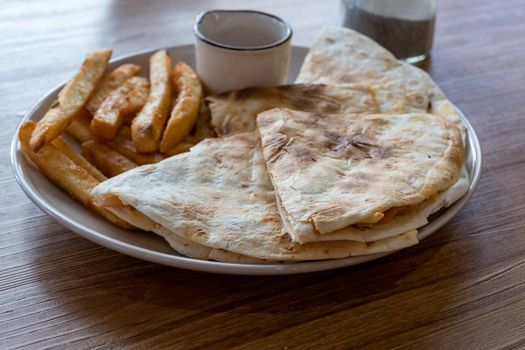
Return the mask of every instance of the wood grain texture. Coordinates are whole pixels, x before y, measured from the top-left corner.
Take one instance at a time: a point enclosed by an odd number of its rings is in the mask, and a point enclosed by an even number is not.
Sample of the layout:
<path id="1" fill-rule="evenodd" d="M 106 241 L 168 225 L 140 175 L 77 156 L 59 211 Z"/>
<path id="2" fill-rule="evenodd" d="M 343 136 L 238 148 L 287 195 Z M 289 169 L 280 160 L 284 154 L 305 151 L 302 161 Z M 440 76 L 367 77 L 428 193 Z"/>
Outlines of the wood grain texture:
<path id="1" fill-rule="evenodd" d="M 320 273 L 283 277 L 235 277 L 192 272 L 151 264 L 105 249 L 73 234 L 36 208 L 17 186 L 9 166 L 9 146 L 20 119 L 45 92 L 70 77 L 86 53 L 97 47 L 113 47 L 115 56 L 151 47 L 191 43 L 193 16 L 208 8 L 247 8 L 244 0 L 184 1 L 99 0 L 87 1 L 3 0 L 0 4 L 0 126 L 0 348 L 134 348 L 343 349 L 353 348 L 388 349 L 525 349 L 525 103 L 525 4 L 522 0 L 496 1 L 483 0 L 439 1 L 435 44 L 428 70 L 452 101 L 466 113 L 481 138 L 485 161 L 481 183 L 469 203 L 448 225 L 417 246 L 365 265 Z M 339 23 L 339 1 L 252 0 L 248 7 L 270 11 L 292 22 L 295 44 L 309 45 L 322 25 Z"/>

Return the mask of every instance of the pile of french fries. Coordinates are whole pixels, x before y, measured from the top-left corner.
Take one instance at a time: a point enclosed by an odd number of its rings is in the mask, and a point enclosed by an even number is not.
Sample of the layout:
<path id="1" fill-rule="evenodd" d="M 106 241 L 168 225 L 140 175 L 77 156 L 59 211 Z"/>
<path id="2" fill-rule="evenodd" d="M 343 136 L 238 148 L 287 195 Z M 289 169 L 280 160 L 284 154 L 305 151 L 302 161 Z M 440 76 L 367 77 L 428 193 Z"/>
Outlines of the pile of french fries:
<path id="1" fill-rule="evenodd" d="M 79 70 L 60 92 L 56 101 L 38 123 L 27 121 L 21 125 L 18 136 L 23 151 L 48 179 L 67 192 L 75 199 L 104 217 L 117 226 L 128 229 L 133 227 L 106 210 L 95 205 L 90 191 L 102 181 L 144 164 L 156 163 L 166 158 L 189 150 L 192 146 L 213 134 L 209 126 L 207 110 L 203 104 L 203 89 L 199 79 L 191 67 L 180 61 L 174 67 L 171 58 L 165 50 L 158 51 L 150 57 L 149 80 L 139 76 L 140 67 L 134 64 L 124 64 L 107 73 L 112 52 L 109 48 L 91 52 L 83 62 Z M 62 135 L 66 132 L 80 143 L 82 151 L 78 154 Z"/>

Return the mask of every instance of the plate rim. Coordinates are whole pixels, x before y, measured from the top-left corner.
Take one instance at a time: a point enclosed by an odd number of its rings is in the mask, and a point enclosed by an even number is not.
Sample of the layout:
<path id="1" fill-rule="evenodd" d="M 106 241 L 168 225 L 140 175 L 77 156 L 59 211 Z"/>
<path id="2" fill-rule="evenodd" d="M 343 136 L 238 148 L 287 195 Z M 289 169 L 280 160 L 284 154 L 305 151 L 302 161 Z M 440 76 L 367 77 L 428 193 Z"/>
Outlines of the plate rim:
<path id="1" fill-rule="evenodd" d="M 155 251 L 114 238 L 80 223 L 69 217 L 38 194 L 35 190 L 34 184 L 30 183 L 24 176 L 24 172 L 18 158 L 22 157 L 30 166 L 34 166 L 21 151 L 18 139 L 18 134 L 21 124 L 32 117 L 42 106 L 50 95 L 56 95 L 68 80 L 66 80 L 50 90 L 40 98 L 19 122 L 12 140 L 10 150 L 10 163 L 13 174 L 17 182 L 29 199 L 43 211 L 68 229 L 84 238 L 109 249 L 143 260 L 168 266 L 203 272 L 236 275 L 282 275 L 315 272 L 340 268 L 360 264 L 381 258 L 399 251 L 351 257 L 340 259 L 321 260 L 279 264 L 254 264 L 222 262 L 198 259 Z M 480 180 L 483 160 L 481 146 L 476 132 L 472 125 L 465 115 L 458 109 L 467 132 L 468 138 L 467 146 L 473 150 L 472 154 L 473 160 L 472 172 L 469 176 L 469 191 L 452 205 L 446 209 L 446 212 L 423 227 L 418 233 L 418 239 L 423 240 L 443 226 L 449 221 L 461 210 L 471 197 Z M 171 50 L 194 50 L 194 44 L 187 44 L 158 48 L 149 48 L 115 57 L 109 64 L 117 64 L 121 61 L 157 51 L 162 49 Z M 291 50 L 301 50 L 308 51 L 309 47 L 293 45 Z"/>

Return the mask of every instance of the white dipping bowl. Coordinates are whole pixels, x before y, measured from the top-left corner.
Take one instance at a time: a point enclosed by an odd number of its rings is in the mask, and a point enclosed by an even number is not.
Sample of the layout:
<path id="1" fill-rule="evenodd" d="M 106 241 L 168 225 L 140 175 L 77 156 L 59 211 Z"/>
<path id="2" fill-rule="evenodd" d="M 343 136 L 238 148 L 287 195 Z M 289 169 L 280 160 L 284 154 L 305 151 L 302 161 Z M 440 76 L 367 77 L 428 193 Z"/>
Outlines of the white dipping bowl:
<path id="1" fill-rule="evenodd" d="M 194 30 L 196 40 L 195 51 L 196 67 L 198 75 L 210 93 L 218 93 L 255 86 L 273 86 L 285 84 L 290 60 L 292 30 L 289 24 L 274 15 L 256 11 L 244 10 L 214 10 L 199 14 L 196 19 Z"/>

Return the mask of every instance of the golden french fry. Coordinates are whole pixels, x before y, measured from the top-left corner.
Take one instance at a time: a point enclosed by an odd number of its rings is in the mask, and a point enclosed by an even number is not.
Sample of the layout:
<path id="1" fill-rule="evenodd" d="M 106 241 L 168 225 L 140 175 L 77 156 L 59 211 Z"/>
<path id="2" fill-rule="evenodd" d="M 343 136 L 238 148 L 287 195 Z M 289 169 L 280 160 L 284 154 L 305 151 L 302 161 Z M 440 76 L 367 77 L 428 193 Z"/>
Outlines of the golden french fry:
<path id="1" fill-rule="evenodd" d="M 76 152 L 70 145 L 66 143 L 62 137 L 58 137 L 51 142 L 54 146 L 65 154 L 69 158 L 75 163 L 79 166 L 83 168 L 91 175 L 96 179 L 101 182 L 107 179 L 98 169 L 85 158 L 81 155 Z"/>
<path id="2" fill-rule="evenodd" d="M 82 64 L 79 70 L 60 92 L 58 96 L 58 100 L 38 123 L 30 139 L 30 145 L 33 151 L 37 151 L 52 140 L 60 135 L 67 127 L 77 113 L 79 113 L 88 100 L 95 88 L 102 78 L 108 66 L 108 62 L 112 51 L 109 49 L 101 49 L 93 52 L 88 55 Z"/>
<path id="3" fill-rule="evenodd" d="M 117 135 L 113 139 L 109 140 L 100 139 L 99 141 L 103 143 L 110 148 L 116 151 L 130 160 L 139 165 L 149 164 L 156 163 L 166 158 L 166 156 L 160 153 L 155 152 L 145 153 L 138 153 L 132 141 L 121 136 Z"/>
<path id="4" fill-rule="evenodd" d="M 119 87 L 110 93 L 109 95 L 100 106 L 91 120 L 90 129 L 95 135 L 105 138 L 110 139 L 114 137 L 122 124 L 126 116 L 136 114 L 144 105 L 149 94 L 149 83 L 146 78 L 138 77 L 132 77 Z"/>
<path id="5" fill-rule="evenodd" d="M 191 133 L 200 141 L 206 138 L 210 138 L 217 137 L 211 125 L 211 114 L 209 109 L 207 105 L 201 102 L 201 107 L 195 123 L 194 129 Z"/>
<path id="6" fill-rule="evenodd" d="M 31 121 L 27 121 L 21 125 L 18 136 L 23 151 L 49 180 L 65 191 L 75 199 L 87 207 L 92 209 L 104 217 L 117 226 L 126 229 L 134 229 L 134 227 L 119 218 L 107 210 L 94 205 L 91 194 L 92 189 L 100 183 L 99 181 L 92 176 L 82 167 L 78 165 L 52 143 L 45 144 L 38 153 L 34 152 L 30 146 L 30 138 L 35 129 L 35 123 Z"/>
<path id="7" fill-rule="evenodd" d="M 142 109 L 134 119 L 131 126 L 132 138 L 134 144 L 138 152 L 144 153 L 157 151 L 158 146 L 167 117 L 169 113 L 171 101 L 171 82 L 170 78 L 172 67 L 172 61 L 165 49 L 157 52 L 150 57 L 150 77 L 151 87 L 150 94 L 146 103 Z"/>
<path id="8" fill-rule="evenodd" d="M 189 149 L 203 140 L 207 138 L 215 137 L 214 132 L 210 125 L 210 114 L 209 109 L 205 104 L 201 104 L 201 107 L 194 126 L 190 134 L 182 141 L 164 153 L 168 156 L 172 156 L 188 151 Z"/>
<path id="9" fill-rule="evenodd" d="M 160 145 L 160 151 L 165 153 L 188 136 L 197 118 L 199 111 L 203 95 L 201 82 L 190 66 L 183 62 L 178 62 L 173 70 L 172 77 L 175 84 L 178 90 L 178 94 L 175 105 L 172 111 L 164 132 Z"/>
<path id="10" fill-rule="evenodd" d="M 92 118 L 91 114 L 86 110 L 82 108 L 81 113 L 76 115 L 68 126 L 66 131 L 78 141 L 83 142 L 96 138 L 90 130 L 90 122 Z"/>
<path id="11" fill-rule="evenodd" d="M 131 130 L 129 126 L 128 125 L 123 125 L 120 129 L 119 128 L 118 135 L 126 139 L 131 140 Z"/>
<path id="12" fill-rule="evenodd" d="M 119 153 L 111 149 L 103 144 L 93 140 L 86 142 L 82 143 L 82 154 L 99 168 L 106 176 L 111 177 L 115 176 L 134 168 L 138 166 L 130 160 Z"/>
<path id="13" fill-rule="evenodd" d="M 98 109 L 109 95 L 114 90 L 123 84 L 127 80 L 132 77 L 138 75 L 140 71 L 140 66 L 133 64 L 123 64 L 112 71 L 102 82 L 88 101 L 85 106 L 86 110 L 88 110 L 93 116 Z"/>
<path id="14" fill-rule="evenodd" d="M 165 153 L 167 156 L 171 156 L 186 152 L 192 147 L 196 144 L 193 142 L 188 141 L 184 141 L 179 143 L 172 148 L 166 151 Z"/>
<path id="15" fill-rule="evenodd" d="M 101 139 L 100 141 L 110 148 L 131 160 L 135 163 L 141 165 L 155 163 L 160 161 L 165 158 L 165 155 L 156 152 L 143 154 L 137 152 L 131 140 L 131 133 L 130 128 L 126 126 L 122 126 L 117 135 L 111 140 L 105 140 Z M 68 128 L 68 133 L 69 133 L 80 142 L 84 142 L 98 139 L 90 132 L 89 125 L 90 121 L 83 118 L 75 118 Z"/>

